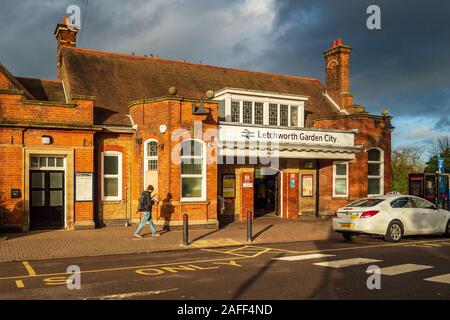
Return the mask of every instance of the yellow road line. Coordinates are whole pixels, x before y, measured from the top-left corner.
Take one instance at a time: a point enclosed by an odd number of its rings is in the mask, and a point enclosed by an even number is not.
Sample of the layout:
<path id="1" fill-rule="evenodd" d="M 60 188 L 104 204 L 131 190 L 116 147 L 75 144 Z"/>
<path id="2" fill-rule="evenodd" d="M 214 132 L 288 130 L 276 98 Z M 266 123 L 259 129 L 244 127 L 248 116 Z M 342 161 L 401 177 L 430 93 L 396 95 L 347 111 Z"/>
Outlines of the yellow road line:
<path id="1" fill-rule="evenodd" d="M 22 262 L 30 277 L 31 276 L 36 276 L 36 272 L 35 271 L 31 266 L 28 261 L 24 261 Z"/>
<path id="2" fill-rule="evenodd" d="M 25 286 L 23 281 L 21 280 L 16 280 L 16 282 L 15 282 L 17 287 L 20 288 L 24 288 Z"/>
<path id="3" fill-rule="evenodd" d="M 218 253 L 228 254 L 232 256 L 243 257 L 250 257 L 247 255 L 245 255 L 232 252 L 218 250 L 210 249 L 204 249 L 206 248 L 202 249 L 202 251 L 204 251 Z"/>
<path id="4" fill-rule="evenodd" d="M 203 260 L 184 261 L 178 262 L 158 264 L 137 266 L 120 267 L 116 268 L 101 269 L 97 269 L 84 271 L 80 271 L 80 274 L 93 273 L 128 270 L 150 268 L 168 266 L 175 265 L 204 263 L 222 261 L 238 260 L 243 259 L 248 259 L 253 257 L 245 256 L 246 257 L 227 258 L 223 258 Z M 12 276 L 4 277 L 0 278 L 0 280 L 23 279 L 34 277 L 44 277 L 63 276 L 67 276 L 68 274 L 63 272 L 64 273 L 38 274 L 34 276 Z"/>
<path id="5" fill-rule="evenodd" d="M 273 250 L 278 250 L 282 252 L 299 254 L 300 253 L 304 254 L 311 253 L 328 252 L 345 251 L 349 250 L 366 249 L 374 248 L 387 247 L 394 247 L 405 246 L 415 244 L 427 243 L 431 242 L 435 242 L 444 241 L 442 240 L 424 240 L 422 241 L 411 242 L 405 243 L 395 243 L 379 245 L 360 246 L 356 247 L 341 248 L 329 249 L 323 249 L 304 251 L 287 250 L 285 249 L 273 248 Z M 266 247 L 259 246 L 257 247 L 261 248 L 272 249 Z"/>
<path id="6" fill-rule="evenodd" d="M 413 242 L 376 245 L 354 247 L 346 248 L 326 249 L 302 251 L 289 250 L 276 248 L 271 248 L 259 246 L 245 246 L 240 248 L 251 247 L 267 249 L 265 252 L 272 250 L 289 253 L 302 254 L 326 252 L 331 252 L 364 249 L 387 247 L 393 247 L 404 246 L 408 244 L 418 244 L 426 242 L 438 242 L 444 240 L 431 240 L 433 241 L 428 240 Z M 79 272 L 84 274 L 89 273 L 93 273 L 117 271 L 139 269 L 174 265 L 204 263 L 230 260 L 230 257 L 226 258 L 210 259 L 203 260 L 185 261 L 169 263 L 158 264 L 138 266 L 119 267 L 117 268 L 99 269 L 89 270 Z M 51 273 L 49 274 L 38 274 L 23 276 L 12 276 L 0 278 L 0 280 L 23 279 L 34 277 L 66 276 L 67 276 L 67 273 Z M 253 256 L 240 255 L 232 260 L 250 259 L 255 257 Z M 215 251 L 211 249 L 203 249 L 201 250 L 216 252 L 226 253 L 227 252 Z M 239 255 L 235 253 L 234 253 L 231 255 Z"/>

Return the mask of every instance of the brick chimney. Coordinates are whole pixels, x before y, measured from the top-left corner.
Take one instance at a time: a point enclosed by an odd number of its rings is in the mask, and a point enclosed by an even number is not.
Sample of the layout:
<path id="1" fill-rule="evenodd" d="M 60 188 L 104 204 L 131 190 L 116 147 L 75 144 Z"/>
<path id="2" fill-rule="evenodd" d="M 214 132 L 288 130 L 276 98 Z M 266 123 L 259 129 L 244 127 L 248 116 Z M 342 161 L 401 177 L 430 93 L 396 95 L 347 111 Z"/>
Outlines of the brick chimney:
<path id="1" fill-rule="evenodd" d="M 69 27 L 70 22 L 68 17 L 65 17 L 62 22 L 58 23 L 54 32 L 56 38 L 57 44 L 57 74 L 58 80 L 61 80 L 61 64 L 62 60 L 61 53 L 61 47 L 64 46 L 76 47 L 76 39 L 77 29 L 72 26 Z"/>
<path id="2" fill-rule="evenodd" d="M 333 40 L 331 48 L 324 52 L 324 55 L 326 63 L 326 88 L 328 93 L 341 108 L 344 108 L 352 106 L 353 100 L 353 95 L 349 92 L 350 80 L 350 54 L 353 49 L 349 46 L 343 44 L 342 38 L 338 38 L 337 40 Z"/>

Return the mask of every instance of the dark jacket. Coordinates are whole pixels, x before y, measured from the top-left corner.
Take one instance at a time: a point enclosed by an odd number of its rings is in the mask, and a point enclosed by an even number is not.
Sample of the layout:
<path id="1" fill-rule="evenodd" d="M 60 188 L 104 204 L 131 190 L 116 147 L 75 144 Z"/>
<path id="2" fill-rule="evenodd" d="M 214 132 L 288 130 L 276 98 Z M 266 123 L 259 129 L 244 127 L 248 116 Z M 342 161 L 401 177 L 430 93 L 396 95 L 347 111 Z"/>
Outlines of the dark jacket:
<path id="1" fill-rule="evenodd" d="M 141 198 L 143 202 L 143 206 L 144 212 L 151 212 L 152 210 L 152 204 L 153 202 L 151 198 L 151 193 L 147 191 L 143 191 L 141 195 Z"/>

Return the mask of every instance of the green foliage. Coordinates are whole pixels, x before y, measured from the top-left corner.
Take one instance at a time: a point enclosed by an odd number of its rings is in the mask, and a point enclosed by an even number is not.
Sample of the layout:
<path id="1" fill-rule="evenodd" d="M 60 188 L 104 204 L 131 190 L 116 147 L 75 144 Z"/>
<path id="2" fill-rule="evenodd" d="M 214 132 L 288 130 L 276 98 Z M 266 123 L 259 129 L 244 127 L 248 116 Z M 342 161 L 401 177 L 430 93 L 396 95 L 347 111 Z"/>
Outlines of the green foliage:
<path id="1" fill-rule="evenodd" d="M 422 159 L 421 160 L 422 150 L 418 147 L 411 147 L 404 146 L 397 148 L 392 151 L 392 190 L 397 191 L 403 194 L 408 194 L 408 174 L 410 173 L 423 172 L 424 166 Z"/>

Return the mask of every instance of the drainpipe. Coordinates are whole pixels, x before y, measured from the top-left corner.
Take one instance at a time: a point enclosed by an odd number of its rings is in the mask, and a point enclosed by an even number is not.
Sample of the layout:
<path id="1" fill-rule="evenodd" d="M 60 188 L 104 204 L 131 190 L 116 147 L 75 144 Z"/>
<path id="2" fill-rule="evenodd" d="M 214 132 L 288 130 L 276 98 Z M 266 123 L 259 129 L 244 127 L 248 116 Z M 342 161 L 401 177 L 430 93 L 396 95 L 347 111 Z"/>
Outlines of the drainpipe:
<path id="1" fill-rule="evenodd" d="M 319 188 L 319 183 L 320 179 L 319 178 L 320 170 L 319 165 L 320 163 L 318 159 L 315 160 L 316 172 L 316 196 L 315 211 L 316 217 L 319 217 L 320 213 L 319 199 L 320 195 Z"/>
<path id="2" fill-rule="evenodd" d="M 129 187 L 130 188 L 126 188 L 126 213 L 125 218 L 126 216 L 125 226 L 127 227 L 131 225 L 132 221 L 132 195 L 133 197 L 132 188 L 133 179 L 132 176 L 132 163 L 134 155 L 134 147 L 135 139 L 132 139 L 131 145 L 129 145 L 128 153 L 129 157 Z M 131 114 L 127 115 L 128 119 L 129 118 L 132 125 L 132 129 L 134 129 L 136 134 L 136 138 L 138 138 L 138 125 L 134 121 Z M 142 158 L 140 158 L 140 176 L 139 181 L 142 188 L 142 168 L 143 164 L 142 162 Z M 128 195 L 130 199 L 128 202 Z M 128 194 L 128 189 L 130 190 Z M 129 208 L 127 207 L 129 203 Z"/>
<path id="3" fill-rule="evenodd" d="M 29 203 L 28 199 L 25 199 L 25 188 L 26 188 L 30 187 L 26 185 L 26 174 L 27 174 L 25 166 L 25 139 L 25 132 L 26 132 L 28 128 L 23 128 L 22 131 L 21 135 L 22 153 L 22 166 L 23 182 L 22 187 L 23 185 L 24 190 L 22 190 L 22 209 L 27 212 L 26 223 L 25 230 L 22 231 L 29 231 L 30 229 L 30 214 Z M 24 229 L 23 226 L 22 229 Z"/>

